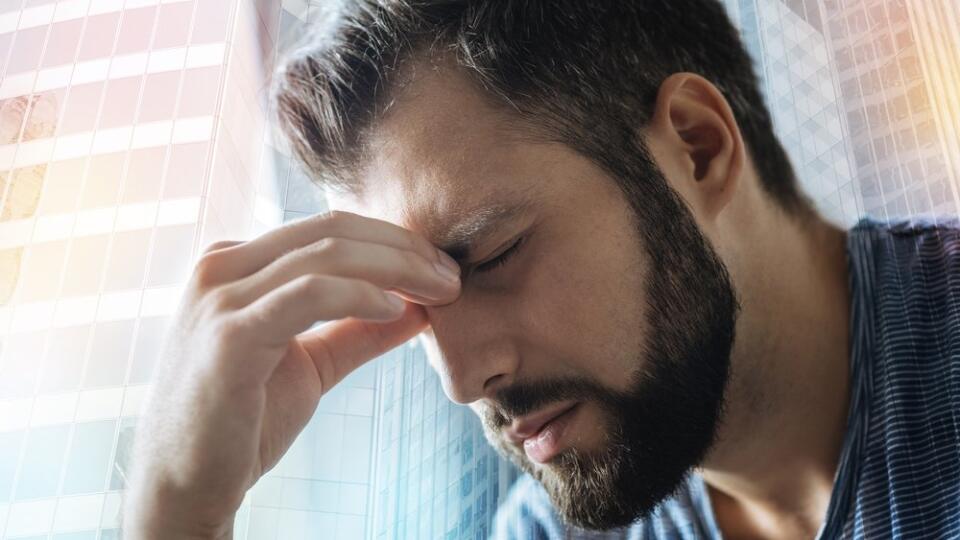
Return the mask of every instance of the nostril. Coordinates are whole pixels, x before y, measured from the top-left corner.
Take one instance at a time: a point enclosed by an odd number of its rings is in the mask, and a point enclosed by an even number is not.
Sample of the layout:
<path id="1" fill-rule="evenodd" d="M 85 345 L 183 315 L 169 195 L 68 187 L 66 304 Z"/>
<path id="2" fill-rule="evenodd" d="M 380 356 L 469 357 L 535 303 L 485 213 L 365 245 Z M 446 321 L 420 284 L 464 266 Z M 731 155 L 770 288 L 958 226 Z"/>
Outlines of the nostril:
<path id="1" fill-rule="evenodd" d="M 484 393 L 489 394 L 495 391 L 496 388 L 504 384 L 505 374 L 498 374 L 491 377 L 486 380 L 483 387 Z"/>

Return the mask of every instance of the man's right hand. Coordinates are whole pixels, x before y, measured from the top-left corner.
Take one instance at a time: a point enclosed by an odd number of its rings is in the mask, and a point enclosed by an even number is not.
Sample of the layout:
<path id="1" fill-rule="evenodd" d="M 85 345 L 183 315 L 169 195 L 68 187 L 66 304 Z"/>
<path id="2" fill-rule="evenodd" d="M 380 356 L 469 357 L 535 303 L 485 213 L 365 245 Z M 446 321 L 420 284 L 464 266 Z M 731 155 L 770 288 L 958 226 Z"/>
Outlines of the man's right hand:
<path id="1" fill-rule="evenodd" d="M 197 263 L 168 336 L 145 412 L 139 423 L 123 511 L 123 525 L 128 538 L 213 538 L 230 536 L 234 517 L 247 490 L 281 458 L 311 417 L 321 396 L 357 367 L 410 339 L 428 326 L 424 309 L 418 304 L 439 305 L 452 302 L 460 294 L 459 270 L 454 262 L 420 235 L 389 223 L 340 211 L 289 224 L 248 242 L 224 242 L 211 245 Z M 306 332 L 316 321 L 335 321 L 318 329 Z"/>

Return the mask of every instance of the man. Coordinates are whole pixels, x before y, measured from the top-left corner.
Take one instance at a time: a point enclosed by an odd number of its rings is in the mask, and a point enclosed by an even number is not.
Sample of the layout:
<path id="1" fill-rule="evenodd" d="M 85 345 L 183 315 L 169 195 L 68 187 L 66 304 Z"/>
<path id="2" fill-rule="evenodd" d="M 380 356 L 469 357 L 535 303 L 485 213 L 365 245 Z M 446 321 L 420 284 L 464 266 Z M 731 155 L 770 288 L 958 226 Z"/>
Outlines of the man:
<path id="1" fill-rule="evenodd" d="M 320 396 L 357 366 L 420 333 L 448 397 L 479 414 L 489 442 L 526 472 L 496 519 L 495 538 L 655 538 L 950 537 L 960 534 L 960 238 L 955 225 L 901 224 L 891 227 L 867 220 L 847 233 L 821 219 L 799 191 L 789 161 L 775 137 L 746 52 L 716 0 L 586 1 L 356 0 L 287 63 L 276 95 L 283 128 L 310 174 L 333 190 L 336 212 L 294 223 L 247 242 L 216 243 L 201 258 L 188 289 L 139 433 L 124 518 L 128 533 L 145 538 L 228 538 L 234 514 L 248 488 L 277 461 L 312 414 Z M 306 332 L 317 319 L 334 322 Z"/>

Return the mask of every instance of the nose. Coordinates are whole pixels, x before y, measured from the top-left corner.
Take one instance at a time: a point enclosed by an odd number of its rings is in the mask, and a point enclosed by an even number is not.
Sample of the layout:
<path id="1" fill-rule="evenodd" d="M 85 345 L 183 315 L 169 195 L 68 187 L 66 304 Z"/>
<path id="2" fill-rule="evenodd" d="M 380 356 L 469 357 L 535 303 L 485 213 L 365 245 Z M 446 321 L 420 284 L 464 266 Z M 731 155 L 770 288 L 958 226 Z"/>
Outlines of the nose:
<path id="1" fill-rule="evenodd" d="M 455 317 L 450 313 L 437 314 L 445 308 L 428 308 L 431 325 L 421 336 L 430 364 L 438 373 L 445 393 L 451 401 L 461 404 L 468 404 L 484 398 L 492 398 L 499 389 L 510 385 L 515 376 L 519 362 L 514 342 L 496 321 L 483 324 L 470 324 L 468 320 Z"/>

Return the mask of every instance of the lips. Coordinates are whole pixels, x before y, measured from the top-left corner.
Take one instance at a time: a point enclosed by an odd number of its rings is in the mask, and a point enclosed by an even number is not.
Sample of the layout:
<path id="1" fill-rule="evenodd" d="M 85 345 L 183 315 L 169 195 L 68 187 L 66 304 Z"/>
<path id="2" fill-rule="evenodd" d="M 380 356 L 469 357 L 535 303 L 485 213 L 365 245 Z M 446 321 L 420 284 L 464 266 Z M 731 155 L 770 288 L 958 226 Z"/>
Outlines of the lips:
<path id="1" fill-rule="evenodd" d="M 512 424 L 505 432 L 506 437 L 515 444 L 522 444 L 524 440 L 537 434 L 544 426 L 557 417 L 568 411 L 576 405 L 576 402 L 565 402 L 539 412 L 522 418 Z"/>

